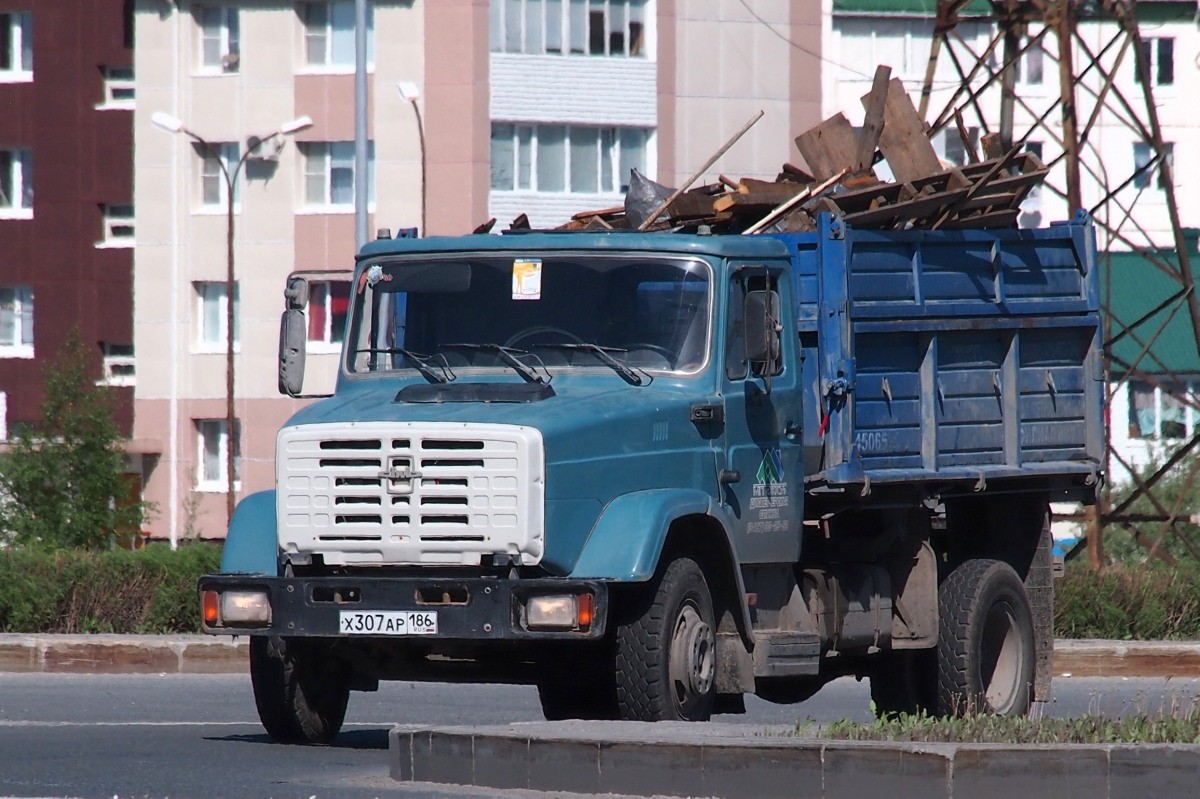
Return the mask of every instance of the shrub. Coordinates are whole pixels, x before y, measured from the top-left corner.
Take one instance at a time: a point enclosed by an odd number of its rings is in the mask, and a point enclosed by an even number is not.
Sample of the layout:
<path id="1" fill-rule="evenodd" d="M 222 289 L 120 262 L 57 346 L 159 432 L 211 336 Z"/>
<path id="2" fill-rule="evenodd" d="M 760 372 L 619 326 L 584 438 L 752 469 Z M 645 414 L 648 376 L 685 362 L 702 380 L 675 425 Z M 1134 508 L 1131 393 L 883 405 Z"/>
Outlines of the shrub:
<path id="1" fill-rule="evenodd" d="M 218 570 L 221 548 L 208 543 L 193 543 L 173 551 L 164 544 L 153 544 L 141 551 L 114 550 L 110 551 L 19 549 L 0 550 L 0 632 L 47 633 L 199 633 L 199 610 L 195 582 L 203 574 Z"/>
<path id="2" fill-rule="evenodd" d="M 1088 638 L 1154 640 L 1200 639 L 1200 570 L 1193 566 L 1168 567 L 1160 563 L 1112 566 L 1101 572 L 1094 572 L 1084 564 L 1069 564 L 1063 577 L 1056 582 L 1056 610 L 1055 635 L 1061 638 Z"/>

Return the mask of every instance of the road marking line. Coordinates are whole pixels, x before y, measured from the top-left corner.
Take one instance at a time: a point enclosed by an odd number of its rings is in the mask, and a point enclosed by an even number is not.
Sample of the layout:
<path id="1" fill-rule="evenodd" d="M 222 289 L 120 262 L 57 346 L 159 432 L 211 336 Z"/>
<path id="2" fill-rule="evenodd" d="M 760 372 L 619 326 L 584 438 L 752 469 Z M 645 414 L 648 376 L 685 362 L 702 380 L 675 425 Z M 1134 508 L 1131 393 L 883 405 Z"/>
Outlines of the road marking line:
<path id="1" fill-rule="evenodd" d="M 141 726 L 160 727 L 217 726 L 248 726 L 261 727 L 260 721 L 167 721 L 163 722 L 147 721 L 99 721 L 95 722 L 73 721 L 15 720 L 0 720 L 0 727 L 71 727 L 75 726 L 118 727 Z M 357 727 L 395 727 L 395 722 L 355 722 L 342 724 L 342 728 Z"/>

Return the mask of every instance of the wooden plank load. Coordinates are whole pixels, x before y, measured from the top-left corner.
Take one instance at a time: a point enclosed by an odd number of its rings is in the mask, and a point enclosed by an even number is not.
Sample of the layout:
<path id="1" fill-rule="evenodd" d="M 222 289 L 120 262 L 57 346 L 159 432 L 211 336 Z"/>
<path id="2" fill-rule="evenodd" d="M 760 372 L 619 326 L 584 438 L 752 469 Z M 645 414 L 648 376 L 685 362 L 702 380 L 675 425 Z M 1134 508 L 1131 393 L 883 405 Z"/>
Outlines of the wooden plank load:
<path id="1" fill-rule="evenodd" d="M 774 181 L 721 176 L 718 182 L 675 192 L 662 186 L 665 205 L 653 212 L 643 210 L 637 224 L 630 223 L 625 206 L 580 212 L 561 228 L 571 230 L 639 229 L 673 231 L 705 228 L 713 233 L 801 232 L 815 229 L 815 215 L 824 212 L 837 214 L 850 226 L 863 229 L 946 229 L 1015 227 L 1023 199 L 1045 180 L 1048 169 L 1036 156 L 1017 147 L 1002 153 L 997 134 L 990 134 L 983 139 L 984 160 L 978 160 L 973 143 L 963 142 L 971 162 L 959 167 L 942 163 L 934 150 L 927 129 L 899 79 L 890 79 L 890 67 L 880 66 L 870 93 L 861 98 L 866 112 L 862 129 L 855 129 L 841 112 L 797 136 L 794 141 L 807 169 L 785 163 Z M 891 179 L 881 180 L 875 169 L 885 165 Z"/>

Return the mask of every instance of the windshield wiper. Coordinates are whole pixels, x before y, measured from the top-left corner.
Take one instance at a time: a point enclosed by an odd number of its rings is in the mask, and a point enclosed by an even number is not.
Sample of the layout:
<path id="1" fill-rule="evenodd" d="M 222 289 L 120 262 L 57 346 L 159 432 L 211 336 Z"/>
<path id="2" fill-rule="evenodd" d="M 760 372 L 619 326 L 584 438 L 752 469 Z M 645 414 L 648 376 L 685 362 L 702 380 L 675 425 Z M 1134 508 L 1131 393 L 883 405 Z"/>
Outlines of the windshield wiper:
<path id="1" fill-rule="evenodd" d="M 400 347 L 389 347 L 385 348 L 370 348 L 354 350 L 356 353 L 389 354 L 400 354 L 410 363 L 428 380 L 433 383 L 448 383 L 456 377 L 453 372 L 449 370 L 444 358 L 443 363 L 438 365 L 441 371 L 440 375 L 428 362 L 438 356 L 420 354 Z"/>
<path id="2" fill-rule="evenodd" d="M 513 353 L 530 354 L 526 351 L 514 349 L 493 343 L 449 343 L 438 345 L 443 348 L 474 349 L 495 352 L 506 364 L 510 366 L 525 380 L 532 383 L 544 383 L 547 381 L 531 367 L 518 359 Z"/>
<path id="3" fill-rule="evenodd" d="M 590 343 L 583 342 L 579 343 L 557 343 L 539 344 L 538 346 L 549 348 L 577 350 L 583 350 L 593 354 L 604 363 L 609 366 L 628 382 L 633 385 L 642 386 L 645 381 L 634 369 L 624 362 L 612 356 L 610 352 L 629 352 L 625 349 L 609 348 Z"/>

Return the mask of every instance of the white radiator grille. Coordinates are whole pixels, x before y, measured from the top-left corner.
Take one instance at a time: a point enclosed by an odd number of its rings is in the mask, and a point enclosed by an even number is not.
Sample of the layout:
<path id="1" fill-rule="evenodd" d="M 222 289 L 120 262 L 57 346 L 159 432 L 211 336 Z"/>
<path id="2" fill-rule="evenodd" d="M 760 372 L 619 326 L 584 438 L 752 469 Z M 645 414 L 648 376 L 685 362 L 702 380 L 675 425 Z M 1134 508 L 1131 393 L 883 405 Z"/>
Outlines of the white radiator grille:
<path id="1" fill-rule="evenodd" d="M 277 506 L 280 546 L 284 552 L 320 554 L 326 563 L 335 565 L 402 564 L 478 565 L 487 554 L 520 555 L 522 564 L 540 563 L 544 547 L 544 460 L 540 431 L 521 426 L 437 423 L 370 423 L 296 426 L 279 431 L 277 446 Z"/>

